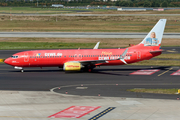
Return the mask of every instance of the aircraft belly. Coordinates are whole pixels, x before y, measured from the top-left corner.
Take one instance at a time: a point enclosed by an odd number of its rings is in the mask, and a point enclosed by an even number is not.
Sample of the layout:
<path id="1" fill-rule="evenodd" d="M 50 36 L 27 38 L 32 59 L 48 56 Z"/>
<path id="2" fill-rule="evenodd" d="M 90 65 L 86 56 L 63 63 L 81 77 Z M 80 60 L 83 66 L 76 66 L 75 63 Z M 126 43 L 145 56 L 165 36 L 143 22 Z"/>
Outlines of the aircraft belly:
<path id="1" fill-rule="evenodd" d="M 106 63 L 102 63 L 102 65 L 123 65 L 124 63 L 119 60 L 114 60 L 116 61 L 107 61 Z"/>

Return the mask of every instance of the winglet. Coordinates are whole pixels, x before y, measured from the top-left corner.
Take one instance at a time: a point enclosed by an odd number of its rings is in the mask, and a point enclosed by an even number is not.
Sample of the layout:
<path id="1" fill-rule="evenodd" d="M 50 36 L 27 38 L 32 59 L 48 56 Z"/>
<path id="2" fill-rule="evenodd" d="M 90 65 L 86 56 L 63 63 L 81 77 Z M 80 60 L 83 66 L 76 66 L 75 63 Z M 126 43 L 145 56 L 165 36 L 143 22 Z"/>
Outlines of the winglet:
<path id="1" fill-rule="evenodd" d="M 98 49 L 100 42 L 97 42 L 97 43 L 94 47 L 93 49 Z"/>
<path id="2" fill-rule="evenodd" d="M 127 47 L 126 49 L 120 57 L 119 60 L 120 60 L 124 63 L 127 64 L 127 63 L 124 59 L 127 53 L 128 49 Z"/>

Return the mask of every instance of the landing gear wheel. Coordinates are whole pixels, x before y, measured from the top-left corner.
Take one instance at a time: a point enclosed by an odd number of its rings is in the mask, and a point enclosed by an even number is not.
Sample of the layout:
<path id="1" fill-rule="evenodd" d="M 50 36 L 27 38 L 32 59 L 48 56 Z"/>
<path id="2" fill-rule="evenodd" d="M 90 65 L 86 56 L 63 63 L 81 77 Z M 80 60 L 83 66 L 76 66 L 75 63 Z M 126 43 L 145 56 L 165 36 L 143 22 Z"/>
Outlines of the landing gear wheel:
<path id="1" fill-rule="evenodd" d="M 21 70 L 22 74 L 24 71 L 22 68 Z"/>
<path id="2" fill-rule="evenodd" d="M 92 72 L 92 69 L 88 69 L 88 72 Z"/>
<path id="3" fill-rule="evenodd" d="M 85 72 L 92 72 L 94 67 L 95 66 L 85 66 L 82 70 Z"/>

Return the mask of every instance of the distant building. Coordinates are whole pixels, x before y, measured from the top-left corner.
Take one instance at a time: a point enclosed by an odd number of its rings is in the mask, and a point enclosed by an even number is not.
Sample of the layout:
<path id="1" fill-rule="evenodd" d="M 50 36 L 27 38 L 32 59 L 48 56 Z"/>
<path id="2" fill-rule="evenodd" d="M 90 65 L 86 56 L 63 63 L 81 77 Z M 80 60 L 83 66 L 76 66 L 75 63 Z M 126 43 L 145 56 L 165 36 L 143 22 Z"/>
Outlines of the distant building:
<path id="1" fill-rule="evenodd" d="M 57 7 L 62 8 L 65 7 L 61 4 L 52 4 L 52 7 Z"/>

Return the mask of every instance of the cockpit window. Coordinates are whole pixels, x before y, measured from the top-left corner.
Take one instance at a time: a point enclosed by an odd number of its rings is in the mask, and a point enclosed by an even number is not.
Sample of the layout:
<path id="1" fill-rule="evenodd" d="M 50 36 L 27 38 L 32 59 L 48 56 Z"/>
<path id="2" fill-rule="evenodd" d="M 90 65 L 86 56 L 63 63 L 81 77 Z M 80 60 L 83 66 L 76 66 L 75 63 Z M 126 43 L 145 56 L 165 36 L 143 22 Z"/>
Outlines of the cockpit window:
<path id="1" fill-rule="evenodd" d="M 18 56 L 11 56 L 11 58 L 18 58 Z"/>

